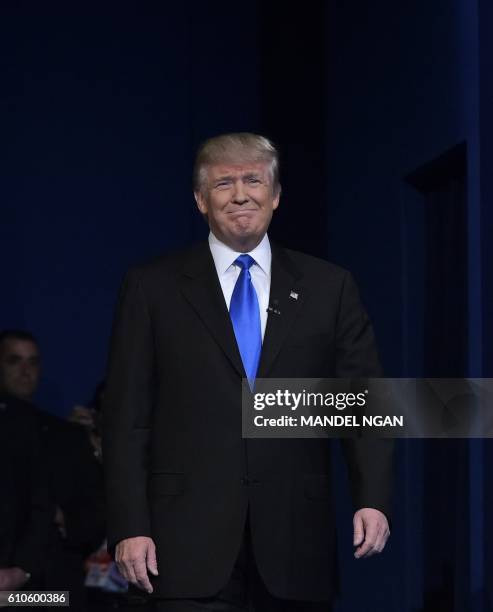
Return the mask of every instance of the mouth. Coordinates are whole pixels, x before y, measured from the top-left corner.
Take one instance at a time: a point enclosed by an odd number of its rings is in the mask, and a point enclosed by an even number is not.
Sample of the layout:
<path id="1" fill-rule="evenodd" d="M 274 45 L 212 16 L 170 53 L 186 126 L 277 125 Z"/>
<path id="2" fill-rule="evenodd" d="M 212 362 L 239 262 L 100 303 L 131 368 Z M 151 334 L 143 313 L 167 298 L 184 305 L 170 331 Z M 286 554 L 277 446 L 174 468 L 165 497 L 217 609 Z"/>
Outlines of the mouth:
<path id="1" fill-rule="evenodd" d="M 236 216 L 249 215 L 253 214 L 257 212 L 257 209 L 242 209 L 238 210 L 228 211 L 227 214 L 231 216 Z"/>

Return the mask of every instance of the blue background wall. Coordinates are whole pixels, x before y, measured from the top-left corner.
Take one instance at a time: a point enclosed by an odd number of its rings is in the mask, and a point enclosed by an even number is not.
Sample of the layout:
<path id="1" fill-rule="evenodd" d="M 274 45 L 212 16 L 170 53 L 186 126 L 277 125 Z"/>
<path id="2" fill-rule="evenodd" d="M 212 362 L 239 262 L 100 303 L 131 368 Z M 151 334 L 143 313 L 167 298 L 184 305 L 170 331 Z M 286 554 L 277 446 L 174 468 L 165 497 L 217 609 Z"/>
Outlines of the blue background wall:
<path id="1" fill-rule="evenodd" d="M 253 46 L 247 25 L 231 28 L 227 14 L 218 4 L 216 11 L 180 3 L 166 5 L 152 4 L 103 5 L 97 10 L 66 4 L 51 9 L 36 3 L 17 3 L 9 10 L 2 6 L 1 37 L 5 62 L 3 130 L 6 135 L 6 161 L 2 164 L 4 217 L 2 245 L 9 300 L 2 300 L 2 327 L 15 326 L 30 328 L 38 335 L 43 353 L 44 377 L 39 399 L 48 410 L 65 413 L 74 403 L 86 401 L 103 375 L 108 337 L 116 292 L 123 273 L 130 264 L 192 240 L 205 229 L 195 210 L 189 182 L 194 148 L 205 136 L 225 130 L 254 128 L 258 93 L 255 30 Z"/>
<path id="2" fill-rule="evenodd" d="M 467 372 L 471 376 L 491 376 L 493 362 L 491 246 L 493 178 L 493 90 L 492 7 L 486 0 L 449 0 L 389 2 L 315 3 L 305 12 L 278 3 L 251 2 L 247 9 L 224 2 L 187 2 L 172 4 L 148 3 L 103 4 L 96 9 L 77 5 L 18 2 L 0 7 L 2 137 L 0 246 L 4 289 L 0 306 L 0 327 L 24 327 L 38 335 L 43 353 L 44 377 L 38 400 L 44 408 L 62 414 L 89 397 L 104 372 L 107 345 L 117 288 L 127 265 L 205 236 L 207 230 L 196 211 L 190 188 L 191 165 L 196 144 L 214 133 L 233 130 L 256 130 L 275 138 L 283 153 L 283 197 L 271 234 L 287 245 L 330 258 L 354 271 L 376 330 L 385 369 L 392 376 L 424 375 L 426 340 L 423 335 L 427 289 L 424 279 L 426 202 L 405 177 L 462 141 L 467 146 Z M 351 559 L 348 495 L 340 495 L 340 545 L 346 596 L 339 611 L 492 610 L 493 571 L 492 494 L 493 450 L 488 440 L 447 447 L 413 441 L 398 445 L 394 532 L 386 554 L 362 564 Z M 444 492 L 433 489 L 433 478 L 451 478 L 458 483 Z M 347 492 L 340 457 L 336 466 L 340 493 Z"/>
<path id="3" fill-rule="evenodd" d="M 425 240 L 426 201 L 406 180 L 409 174 L 461 142 L 467 145 L 467 222 L 464 233 L 467 244 L 467 310 L 464 321 L 468 348 L 464 376 L 491 376 L 491 288 L 490 205 L 491 125 L 491 38 L 492 12 L 488 3 L 437 0 L 433 1 L 332 4 L 328 22 L 330 110 L 327 125 L 329 257 L 353 270 L 359 282 L 377 332 L 386 372 L 392 376 L 426 376 L 426 347 L 423 335 L 426 302 L 425 265 L 428 246 Z M 397 456 L 396 525 L 388 553 L 365 567 L 354 563 L 342 539 L 343 587 L 348 594 L 339 610 L 492 610 L 492 531 L 488 517 L 492 509 L 492 449 L 490 441 L 443 442 L 399 441 Z M 349 531 L 351 523 L 343 505 L 339 518 Z M 337 472 L 345 471 L 341 461 Z"/>

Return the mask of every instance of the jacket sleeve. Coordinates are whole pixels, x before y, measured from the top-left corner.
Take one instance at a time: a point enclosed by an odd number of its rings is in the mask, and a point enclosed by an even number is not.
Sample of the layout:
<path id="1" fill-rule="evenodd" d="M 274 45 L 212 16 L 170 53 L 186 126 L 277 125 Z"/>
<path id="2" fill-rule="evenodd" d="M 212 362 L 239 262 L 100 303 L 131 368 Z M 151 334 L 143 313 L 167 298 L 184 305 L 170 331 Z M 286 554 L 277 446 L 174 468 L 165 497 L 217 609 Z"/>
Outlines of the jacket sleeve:
<path id="1" fill-rule="evenodd" d="M 390 525 L 391 519 L 391 494 L 393 474 L 393 450 L 394 444 L 392 439 L 360 435 L 359 437 L 342 439 L 343 453 L 347 464 L 354 511 L 364 507 L 376 508 L 386 514 Z M 347 272 L 344 282 L 341 295 L 337 328 L 336 376 L 342 378 L 382 377 L 382 371 L 377 352 L 373 330 L 367 314 L 362 306 L 356 285 L 351 275 Z"/>
<path id="2" fill-rule="evenodd" d="M 26 522 L 23 526 L 20 537 L 16 544 L 12 565 L 19 567 L 33 575 L 32 580 L 36 582 L 41 580 L 45 561 L 45 555 L 55 512 L 55 508 L 49 497 L 47 471 L 47 466 L 42 452 L 39 432 L 34 418 L 26 419 L 22 426 L 27 439 L 26 449 L 29 454 L 28 472 L 22 485 L 28 489 Z"/>
<path id="3" fill-rule="evenodd" d="M 154 356 L 151 320 L 141 280 L 136 269 L 129 269 L 120 291 L 112 332 L 103 409 L 103 455 L 107 514 L 108 550 L 113 554 L 115 545 L 122 539 L 137 536 L 150 536 L 150 520 L 147 500 L 148 454 L 154 391 Z"/>

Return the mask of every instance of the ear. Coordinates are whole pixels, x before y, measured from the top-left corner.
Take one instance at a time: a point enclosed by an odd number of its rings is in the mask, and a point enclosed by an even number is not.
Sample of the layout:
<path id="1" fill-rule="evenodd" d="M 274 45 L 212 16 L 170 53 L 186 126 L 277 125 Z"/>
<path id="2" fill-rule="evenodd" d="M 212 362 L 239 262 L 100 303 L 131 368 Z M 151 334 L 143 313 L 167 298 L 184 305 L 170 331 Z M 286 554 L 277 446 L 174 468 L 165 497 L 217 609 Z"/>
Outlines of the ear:
<path id="1" fill-rule="evenodd" d="M 273 199 L 273 202 L 272 206 L 273 210 L 276 210 L 278 207 L 280 200 L 281 192 L 281 188 L 279 185 L 279 188 Z"/>
<path id="2" fill-rule="evenodd" d="M 208 211 L 206 199 L 204 197 L 201 191 L 195 191 L 194 194 L 195 200 L 197 204 L 197 206 L 199 210 L 203 215 L 207 214 Z"/>

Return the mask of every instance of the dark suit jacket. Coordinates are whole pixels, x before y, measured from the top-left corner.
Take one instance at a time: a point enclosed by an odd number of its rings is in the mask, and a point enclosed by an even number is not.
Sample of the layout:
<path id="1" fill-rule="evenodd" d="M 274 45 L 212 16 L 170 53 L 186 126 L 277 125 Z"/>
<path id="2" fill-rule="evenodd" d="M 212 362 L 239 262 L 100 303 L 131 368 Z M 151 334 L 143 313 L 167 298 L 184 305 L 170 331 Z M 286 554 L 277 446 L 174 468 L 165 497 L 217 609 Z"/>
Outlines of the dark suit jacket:
<path id="1" fill-rule="evenodd" d="M 41 450 L 40 436 L 35 413 L 31 405 L 6 394 L 0 394 L 0 563 L 0 567 L 19 567 L 33 575 L 24 588 L 40 588 L 44 586 L 43 580 L 44 556 L 49 537 L 54 511 L 54 507 L 49 498 L 46 469 Z"/>
<path id="2" fill-rule="evenodd" d="M 226 584 L 240 547 L 246 514 L 249 508 L 254 553 L 259 570 L 271 594 L 282 598 L 321 601 L 331 599 L 337 589 L 336 543 L 329 446 L 326 439 L 241 439 L 241 379 L 245 376 L 230 319 L 209 248 L 206 242 L 191 249 L 129 270 L 121 291 L 113 330 L 104 413 L 104 447 L 110 548 L 123 538 L 141 535 L 152 536 L 157 546 L 159 577 L 151 579 L 158 597 L 200 597 L 212 595 Z M 380 370 L 373 333 L 349 272 L 310 256 L 273 246 L 270 301 L 276 301 L 280 315 L 269 315 L 258 374 L 259 378 L 379 376 Z M 347 440 L 344 444 L 351 481 L 354 507 L 376 507 L 388 514 L 392 447 L 388 440 Z M 289 298 L 292 289 L 300 295 L 297 300 Z"/>
<path id="3" fill-rule="evenodd" d="M 87 556 L 101 546 L 106 535 L 104 509 L 104 491 L 101 463 L 94 457 L 93 449 L 86 431 L 82 426 L 72 423 L 38 409 L 37 416 L 40 427 L 43 452 L 47 466 L 50 496 L 54 504 L 61 509 L 64 519 L 65 534 L 63 538 L 53 522 L 50 541 L 44 552 L 44 562 L 45 590 L 70 590 L 70 606 L 73 612 L 85 609 L 84 563 Z"/>
<path id="4" fill-rule="evenodd" d="M 100 547 L 106 535 L 106 529 L 104 511 L 104 493 L 102 467 L 96 458 L 87 432 L 83 427 L 38 409 L 36 413 L 40 429 L 42 446 L 48 473 L 50 493 L 53 502 L 63 511 L 66 536 L 61 544 L 66 551 L 72 551 L 85 558 Z"/>

